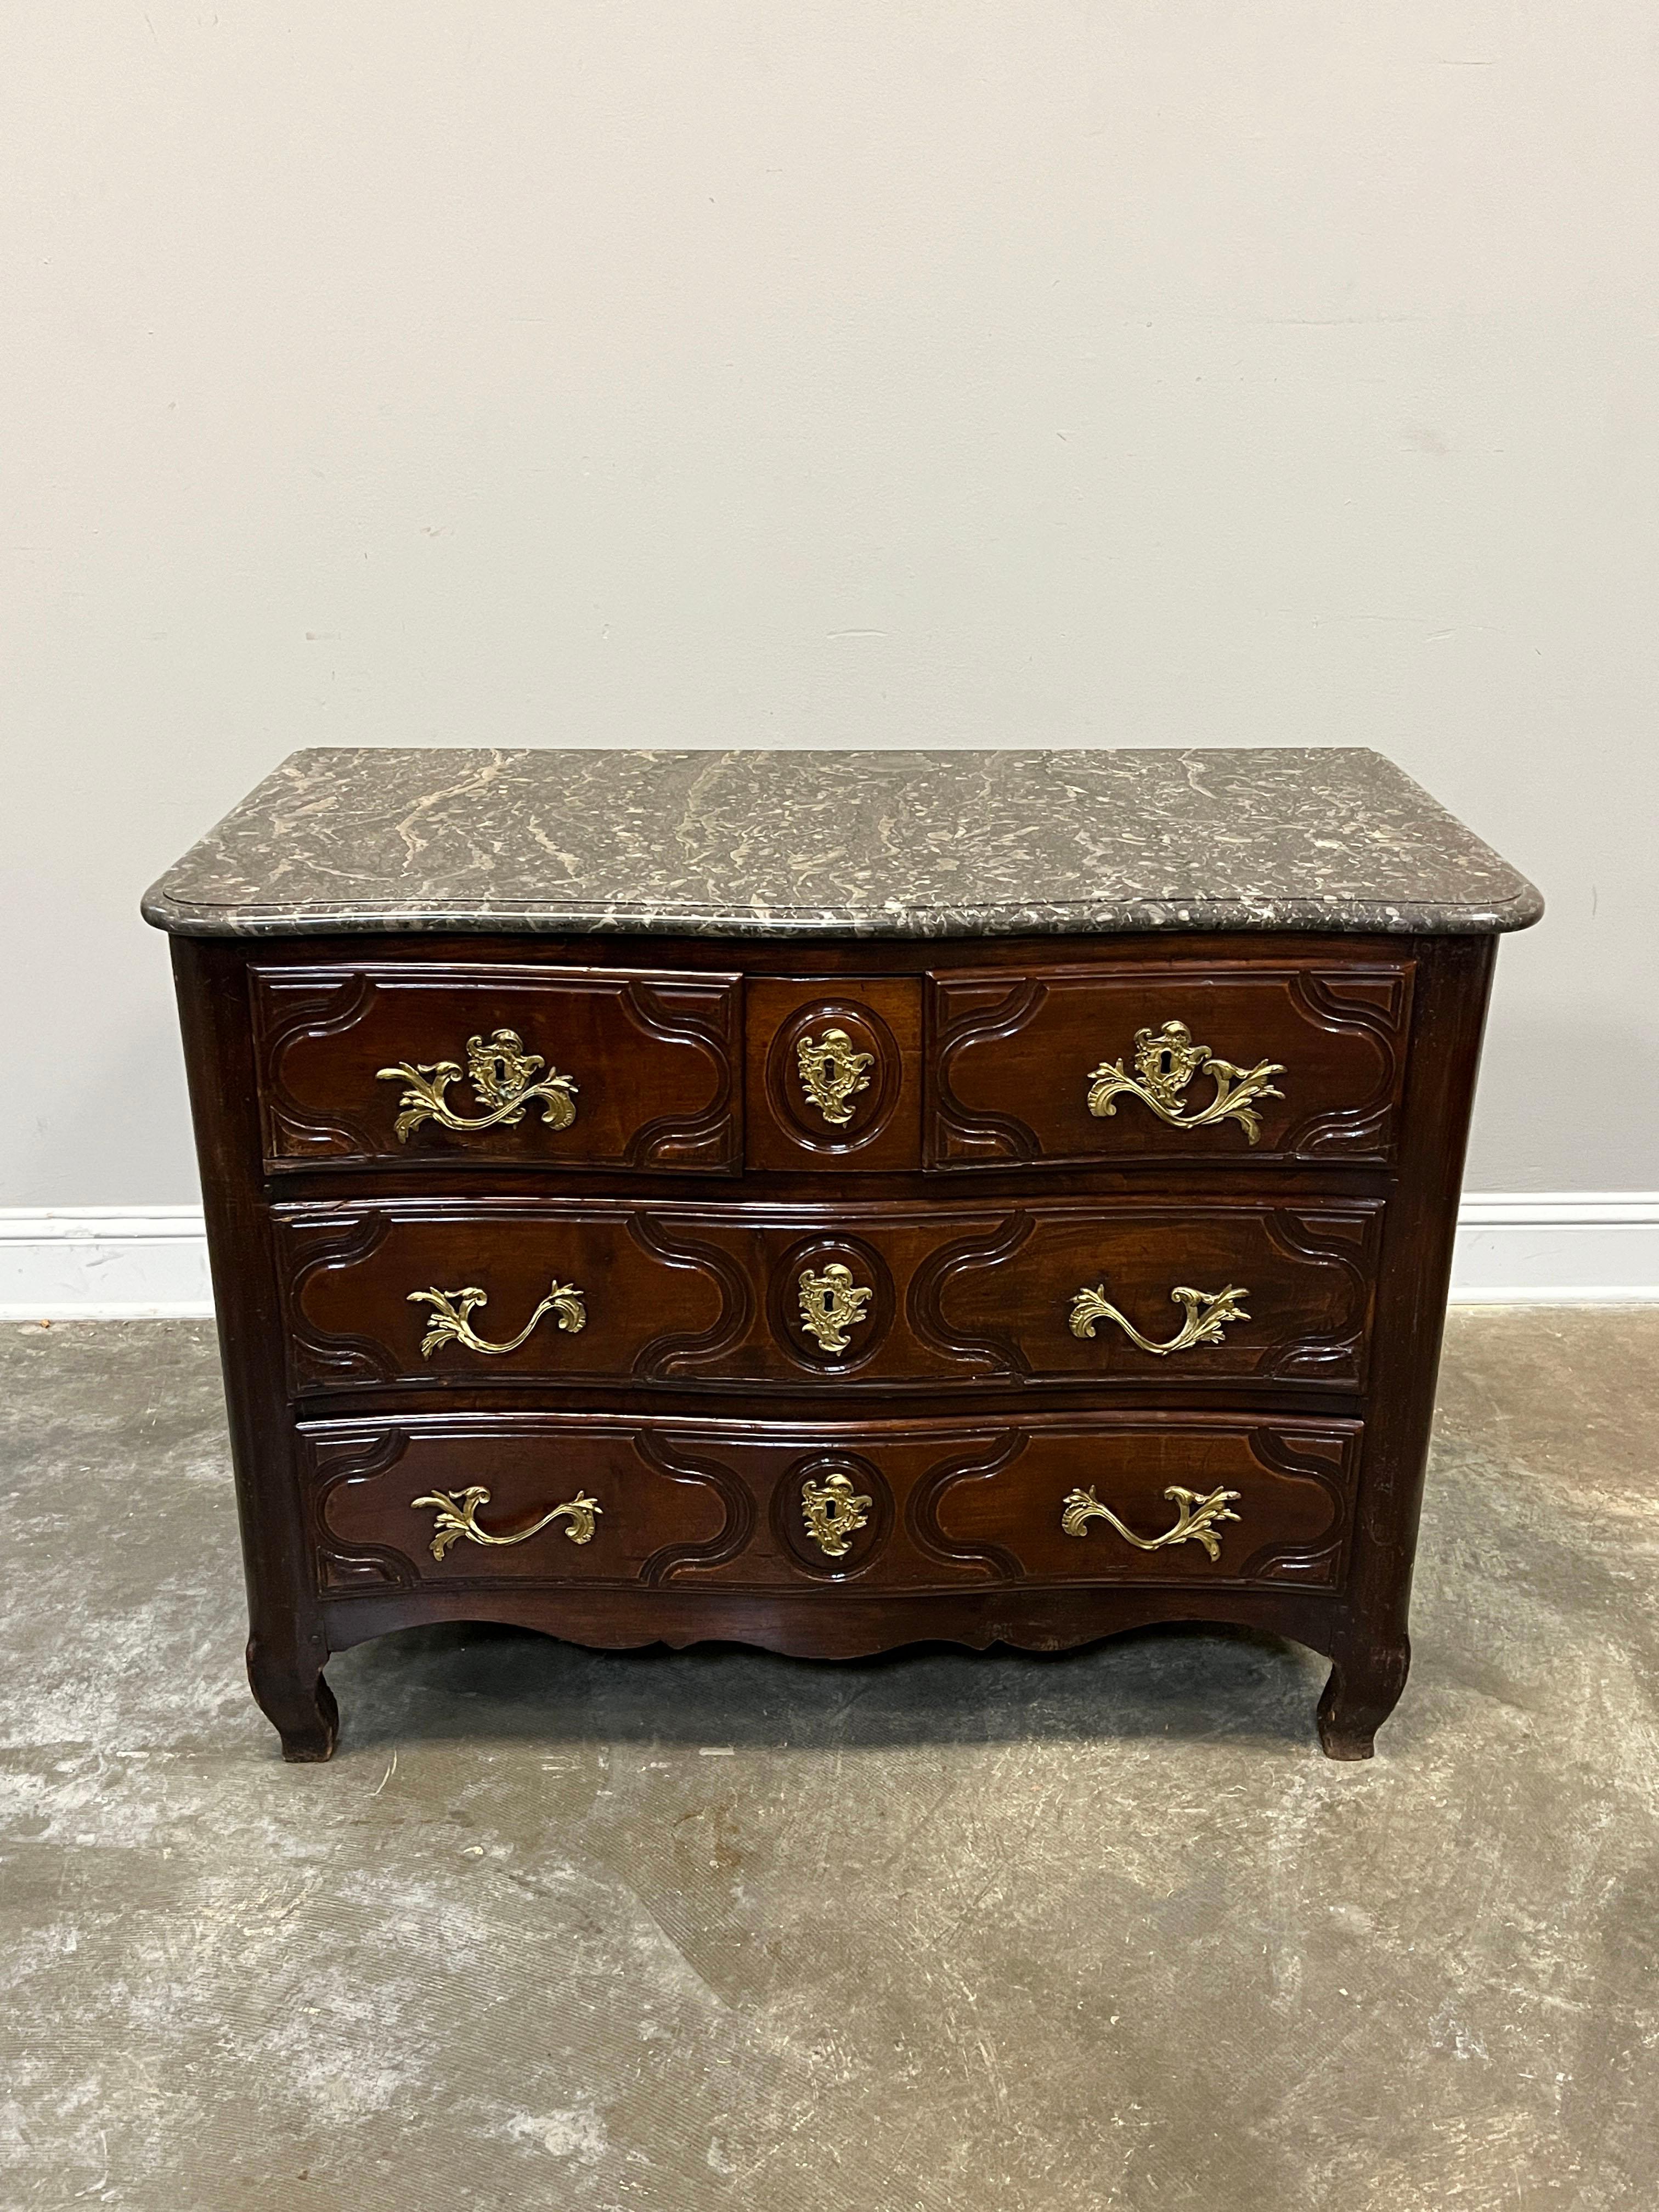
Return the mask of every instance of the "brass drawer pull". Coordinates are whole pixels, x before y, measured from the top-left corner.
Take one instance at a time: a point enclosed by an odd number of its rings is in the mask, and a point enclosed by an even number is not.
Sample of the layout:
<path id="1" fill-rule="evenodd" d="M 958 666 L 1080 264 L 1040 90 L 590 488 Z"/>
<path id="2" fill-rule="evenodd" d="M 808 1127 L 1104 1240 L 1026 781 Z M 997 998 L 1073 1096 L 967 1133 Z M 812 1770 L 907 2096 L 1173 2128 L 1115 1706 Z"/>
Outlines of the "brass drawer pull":
<path id="1" fill-rule="evenodd" d="M 518 1032 L 498 1028 L 487 1042 L 476 1034 L 467 1041 L 465 1075 L 484 1111 L 477 1118 L 460 1115 L 447 1102 L 445 1092 L 464 1073 L 456 1062 L 402 1063 L 377 1071 L 377 1080 L 401 1080 L 405 1085 L 394 1127 L 399 1143 L 428 1119 L 455 1130 L 478 1131 L 498 1126 L 517 1127 L 532 1101 L 544 1102 L 543 1122 L 556 1130 L 570 1127 L 576 1116 L 576 1085 L 572 1077 L 552 1071 L 539 1083 L 531 1079 L 547 1064 L 540 1055 L 526 1053 Z"/>
<path id="2" fill-rule="evenodd" d="M 809 1536 L 828 1557 L 839 1558 L 848 1553 L 852 1534 L 866 1525 L 872 1500 L 869 1495 L 855 1492 L 853 1483 L 843 1472 L 832 1472 L 820 1486 L 809 1480 L 802 1486 L 803 1516 Z"/>
<path id="3" fill-rule="evenodd" d="M 1103 1063 L 1089 1075 L 1088 1111 L 1099 1119 L 1115 1115 L 1115 1099 L 1125 1091 L 1139 1098 L 1167 1124 L 1184 1130 L 1205 1127 L 1232 1117 L 1244 1128 L 1249 1145 L 1255 1146 L 1261 1134 L 1260 1121 L 1250 1101 L 1285 1096 L 1268 1079 L 1285 1071 L 1284 1065 L 1263 1060 L 1247 1071 L 1213 1055 L 1207 1046 L 1194 1044 L 1188 1027 L 1178 1021 L 1168 1021 L 1158 1032 L 1144 1026 L 1136 1032 L 1134 1054 L 1135 1075 L 1126 1074 L 1121 1060 Z M 1182 1109 L 1182 1094 L 1196 1073 L 1201 1072 L 1215 1082 L 1215 1097 L 1193 1113 Z"/>
<path id="4" fill-rule="evenodd" d="M 854 1051 L 848 1033 L 838 1026 L 825 1030 L 821 1039 L 815 1041 L 810 1033 L 801 1036 L 797 1045 L 797 1064 L 802 1087 L 807 1099 L 831 1126 L 843 1127 L 853 1120 L 852 1097 L 868 1089 L 875 1057 L 872 1053 Z"/>
<path id="5" fill-rule="evenodd" d="M 556 1314 L 559 1329 L 574 1334 L 586 1327 L 585 1292 L 573 1285 L 555 1282 L 518 1334 L 503 1342 L 493 1342 L 478 1336 L 471 1326 L 470 1315 L 488 1303 L 488 1293 L 476 1285 L 447 1291 L 434 1287 L 407 1293 L 407 1302 L 428 1304 L 433 1309 L 421 1346 L 422 1358 L 429 1358 L 441 1346 L 453 1341 L 483 1355 L 502 1356 L 516 1351 L 526 1342 L 544 1316 L 550 1310 Z"/>
<path id="6" fill-rule="evenodd" d="M 449 1548 L 462 1538 L 483 1546 L 505 1547 L 525 1542 L 562 1516 L 570 1522 L 563 1533 L 571 1543 L 585 1546 L 593 1536 L 595 1517 L 604 1510 L 595 1499 L 583 1493 L 556 1505 L 531 1527 L 511 1535 L 491 1533 L 477 1525 L 477 1509 L 490 1503 L 491 1492 L 486 1486 L 472 1486 L 461 1493 L 442 1492 L 419 1495 L 411 1500 L 412 1509 L 432 1508 L 438 1514 L 429 1549 L 434 1560 L 441 1560 Z"/>
<path id="7" fill-rule="evenodd" d="M 1170 1300 L 1184 1308 L 1186 1317 L 1175 1337 L 1161 1343 L 1149 1340 L 1106 1297 L 1103 1282 L 1092 1288 L 1079 1288 L 1073 1300 L 1069 1325 L 1073 1336 L 1093 1339 L 1096 1322 L 1103 1319 L 1114 1322 L 1135 1345 L 1148 1353 L 1162 1357 L 1201 1346 L 1217 1346 L 1224 1340 L 1224 1326 L 1232 1321 L 1250 1321 L 1241 1302 L 1250 1295 L 1247 1288 L 1229 1285 L 1218 1293 L 1207 1293 L 1182 1285 L 1170 1290 Z"/>
<path id="8" fill-rule="evenodd" d="M 869 1287 L 856 1286 L 851 1271 L 842 1262 L 830 1262 L 819 1275 L 805 1269 L 799 1274 L 798 1287 L 801 1326 L 827 1353 L 838 1353 L 848 1350 L 850 1341 L 847 1330 L 864 1325 L 871 1318 L 865 1310 L 874 1291 Z"/>
<path id="9" fill-rule="evenodd" d="M 1201 1544 L 1212 1562 L 1218 1559 L 1222 1538 L 1217 1532 L 1218 1522 L 1238 1522 L 1242 1517 L 1228 1509 L 1242 1497 L 1239 1492 L 1220 1487 L 1205 1496 L 1179 1486 L 1170 1486 L 1162 1494 L 1177 1508 L 1177 1519 L 1171 1528 L 1152 1539 L 1143 1538 L 1128 1528 L 1110 1508 L 1097 1501 L 1093 1488 L 1073 1490 L 1064 1499 L 1060 1526 L 1065 1534 L 1076 1537 L 1085 1536 L 1087 1522 L 1097 1517 L 1107 1521 L 1130 1545 L 1148 1552 L 1191 1540 Z"/>

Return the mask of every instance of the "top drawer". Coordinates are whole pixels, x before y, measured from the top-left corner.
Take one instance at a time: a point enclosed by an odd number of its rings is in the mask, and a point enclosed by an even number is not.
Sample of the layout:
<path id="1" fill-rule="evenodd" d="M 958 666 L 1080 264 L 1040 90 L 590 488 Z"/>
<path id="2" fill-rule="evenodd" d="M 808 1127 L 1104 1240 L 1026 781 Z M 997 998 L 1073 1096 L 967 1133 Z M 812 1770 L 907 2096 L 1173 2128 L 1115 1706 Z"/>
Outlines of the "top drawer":
<path id="1" fill-rule="evenodd" d="M 928 1129 L 929 1165 L 946 1169 L 1023 1164 L 1098 1166 L 1141 1160 L 1392 1163 L 1406 1067 L 1414 962 L 1408 958 L 1321 965 L 1139 959 L 996 971 L 955 970 L 930 977 L 935 1075 Z"/>
<path id="2" fill-rule="evenodd" d="M 294 967 L 255 965 L 250 969 L 264 1146 L 269 1167 L 474 1162 L 575 1169 L 737 1174 L 742 1161 L 735 1063 L 740 1027 L 738 975 L 610 969 L 397 963 Z"/>

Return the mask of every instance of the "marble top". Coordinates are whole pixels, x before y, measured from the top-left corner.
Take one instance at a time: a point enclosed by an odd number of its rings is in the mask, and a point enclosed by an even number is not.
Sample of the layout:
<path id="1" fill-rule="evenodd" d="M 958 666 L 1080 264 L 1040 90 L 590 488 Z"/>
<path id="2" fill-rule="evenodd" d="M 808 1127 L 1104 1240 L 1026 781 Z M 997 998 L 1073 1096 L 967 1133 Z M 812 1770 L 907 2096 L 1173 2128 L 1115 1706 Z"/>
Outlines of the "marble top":
<path id="1" fill-rule="evenodd" d="M 754 937 L 904 938 L 1215 929 L 1480 933 L 1524 928 L 1543 911 L 1535 889 L 1384 757 L 1360 749 L 851 751 L 695 751 L 363 749 L 304 750 L 293 755 L 154 885 L 142 904 L 146 919 L 168 932 L 216 937 L 343 932 L 640 933 Z"/>

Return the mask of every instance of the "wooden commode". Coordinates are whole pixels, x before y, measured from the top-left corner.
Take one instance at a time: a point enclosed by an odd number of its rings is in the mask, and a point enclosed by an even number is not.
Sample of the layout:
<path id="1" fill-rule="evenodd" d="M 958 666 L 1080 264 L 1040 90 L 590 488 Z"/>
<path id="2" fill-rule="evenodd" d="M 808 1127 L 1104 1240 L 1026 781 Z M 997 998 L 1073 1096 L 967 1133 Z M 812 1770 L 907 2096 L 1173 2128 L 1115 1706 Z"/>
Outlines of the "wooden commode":
<path id="1" fill-rule="evenodd" d="M 928 1638 L 1053 1650 L 1156 1620 L 1241 1622 L 1303 1642 L 1334 1661 L 1317 1721 L 1328 1753 L 1364 1758 L 1407 1679 L 1408 1594 L 1468 1122 L 1497 935 L 1538 918 L 1534 890 L 1378 755 L 1351 750 L 678 754 L 483 750 L 306 751 L 289 760 L 148 895 L 145 916 L 171 934 L 208 1220 L 247 1572 L 253 1692 L 294 1759 L 326 1759 L 337 1739 L 329 1654 L 412 1623 L 490 1620 L 608 1647 L 721 1638 L 833 1659 Z"/>

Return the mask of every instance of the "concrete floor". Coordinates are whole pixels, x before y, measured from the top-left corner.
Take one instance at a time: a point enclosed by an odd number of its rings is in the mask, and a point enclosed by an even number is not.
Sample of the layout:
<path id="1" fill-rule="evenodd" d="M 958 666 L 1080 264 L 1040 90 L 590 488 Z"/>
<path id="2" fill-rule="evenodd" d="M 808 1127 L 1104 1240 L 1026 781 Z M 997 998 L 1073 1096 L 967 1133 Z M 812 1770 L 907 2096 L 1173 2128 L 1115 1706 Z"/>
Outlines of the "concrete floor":
<path id="1" fill-rule="evenodd" d="M 1163 1631 L 1057 1659 L 928 1651 L 837 1669 L 726 1650 L 608 1657 L 498 1631 L 419 1631 L 334 1661 L 345 1734 L 331 1767 L 289 1768 L 243 1687 L 240 1579 L 216 1367 L 204 1324 L 0 1328 L 5 1715 L 0 1885 L 0 2204 L 183 2212 L 428 2212 L 542 2205 L 564 2212 L 1525 2212 L 1659 2204 L 1659 1654 L 1655 1591 L 1659 1311 L 1454 1314 L 1419 1575 L 1414 1679 L 1370 1765 L 1324 1762 L 1311 1723 L 1322 1667 L 1309 1654 L 1242 1634 Z"/>

